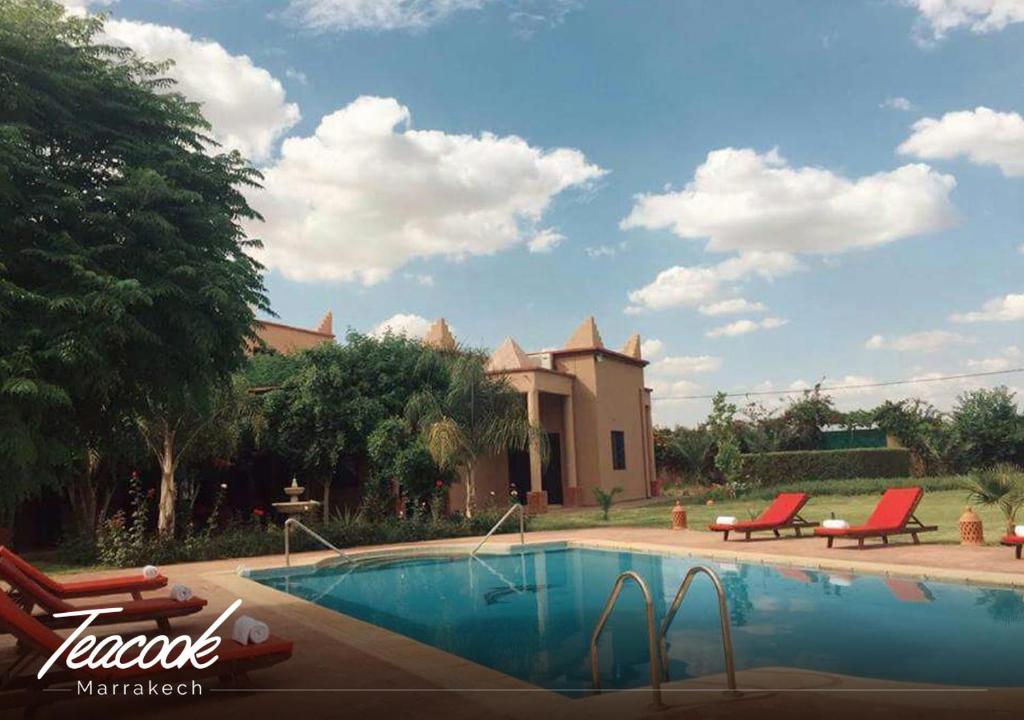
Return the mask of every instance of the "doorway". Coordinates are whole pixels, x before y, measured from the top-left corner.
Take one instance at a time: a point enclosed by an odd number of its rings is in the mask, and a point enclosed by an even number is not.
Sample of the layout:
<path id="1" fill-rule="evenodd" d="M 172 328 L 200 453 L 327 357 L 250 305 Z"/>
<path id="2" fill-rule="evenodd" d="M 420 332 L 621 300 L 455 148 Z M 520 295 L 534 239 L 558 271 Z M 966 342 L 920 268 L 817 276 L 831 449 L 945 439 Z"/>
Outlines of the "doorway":
<path id="1" fill-rule="evenodd" d="M 546 491 L 548 504 L 563 505 L 562 471 L 560 435 L 556 433 L 547 433 L 549 449 L 549 461 L 542 474 L 542 489 Z"/>

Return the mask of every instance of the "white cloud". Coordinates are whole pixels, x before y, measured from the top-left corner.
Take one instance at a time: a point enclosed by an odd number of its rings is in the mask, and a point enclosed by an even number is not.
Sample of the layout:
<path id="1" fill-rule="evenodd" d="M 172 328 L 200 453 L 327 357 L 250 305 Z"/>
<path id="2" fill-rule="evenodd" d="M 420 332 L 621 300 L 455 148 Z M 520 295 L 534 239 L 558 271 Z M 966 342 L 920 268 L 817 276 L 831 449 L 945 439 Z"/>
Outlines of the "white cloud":
<path id="1" fill-rule="evenodd" d="M 951 321 L 964 323 L 983 322 L 1008 322 L 1024 320 L 1024 294 L 1011 294 L 1002 297 L 994 298 L 984 303 L 981 310 L 962 313 L 956 313 L 950 316 Z"/>
<path id="2" fill-rule="evenodd" d="M 288 78 L 296 81 L 302 85 L 308 85 L 308 77 L 305 72 L 291 68 L 287 68 L 284 75 Z"/>
<path id="3" fill-rule="evenodd" d="M 1024 254 L 1024 244 L 1023 244 L 1019 246 L 1018 251 L 1022 254 Z"/>
<path id="4" fill-rule="evenodd" d="M 399 30 L 420 31 L 442 22 L 460 12 L 478 10 L 490 5 L 498 4 L 496 0 L 290 0 L 285 14 L 298 24 L 316 31 L 352 31 L 363 30 L 380 31 Z M 508 19 L 517 35 L 525 39 L 532 37 L 539 29 L 556 27 L 563 22 L 567 14 L 581 5 L 581 0 L 504 0 L 502 5 L 508 8 Z"/>
<path id="5" fill-rule="evenodd" d="M 669 356 L 652 363 L 648 367 L 647 372 L 652 375 L 663 376 L 681 376 L 713 372 L 717 371 L 722 366 L 722 358 L 706 355 L 698 356 Z"/>
<path id="6" fill-rule="evenodd" d="M 608 245 L 602 245 L 598 246 L 589 246 L 585 248 L 585 252 L 589 258 L 610 257 L 614 257 L 617 253 L 616 247 Z"/>
<path id="7" fill-rule="evenodd" d="M 997 165 L 1006 177 L 1024 177 L 1024 117 L 1014 112 L 999 112 L 983 106 L 976 109 L 946 113 L 941 119 L 925 118 L 914 123 L 912 135 L 897 148 L 899 153 L 929 160 L 954 158 L 962 155 L 977 165 Z"/>
<path id="8" fill-rule="evenodd" d="M 527 243 L 527 247 L 530 253 L 548 253 L 554 250 L 566 237 L 552 229 L 548 228 L 540 231 L 531 238 Z"/>
<path id="9" fill-rule="evenodd" d="M 910 112 L 916 109 L 915 105 L 907 98 L 900 96 L 886 98 L 880 105 L 881 108 L 901 111 L 904 112 Z"/>
<path id="10" fill-rule="evenodd" d="M 251 231 L 266 242 L 258 257 L 268 266 L 295 280 L 359 280 L 368 285 L 379 281 L 411 259 L 438 256 L 454 259 L 491 254 L 528 241 L 555 196 L 569 188 L 585 186 L 605 173 L 577 150 L 565 148 L 546 150 L 531 146 L 522 138 L 484 133 L 479 136 L 448 134 L 442 131 L 412 129 L 410 111 L 393 98 L 361 97 L 324 118 L 312 136 L 285 139 L 278 161 L 264 170 L 264 189 L 250 192 L 250 202 L 266 219 L 265 225 L 253 224 Z"/>
<path id="11" fill-rule="evenodd" d="M 766 330 L 778 328 L 788 323 L 788 320 L 776 317 L 770 317 L 760 321 L 755 321 L 748 319 L 744 319 L 711 329 L 704 334 L 710 338 L 738 336 L 759 330 Z"/>
<path id="12" fill-rule="evenodd" d="M 620 223 L 622 228 L 668 228 L 679 237 L 689 239 L 708 238 L 707 249 L 714 251 L 758 251 L 827 254 L 883 244 L 948 227 L 956 217 L 948 196 L 956 183 L 952 176 L 939 174 L 925 164 L 908 164 L 893 170 L 850 180 L 825 169 L 813 167 L 792 167 L 774 150 L 762 155 L 751 149 L 729 148 L 712 151 L 682 191 L 637 196 L 630 214 Z"/>
<path id="13" fill-rule="evenodd" d="M 118 0 L 58 0 L 65 8 L 70 15 L 83 16 L 92 8 L 99 8 L 109 6 Z"/>
<path id="14" fill-rule="evenodd" d="M 973 340 L 958 333 L 942 330 L 931 330 L 918 332 L 896 337 L 887 337 L 877 334 L 868 339 L 864 346 L 869 349 L 882 349 L 903 352 L 923 352 L 928 353 L 937 351 L 952 345 L 970 344 Z"/>
<path id="15" fill-rule="evenodd" d="M 410 280 L 423 287 L 433 287 L 435 283 L 435 279 L 432 275 L 428 274 L 404 273 L 404 277 L 409 280 Z"/>
<path id="16" fill-rule="evenodd" d="M 929 31 L 934 39 L 942 39 L 950 31 L 964 26 L 977 35 L 1001 30 L 1010 24 L 1024 21 L 1024 0 L 903 0 L 907 4 L 917 8 L 922 25 Z"/>
<path id="17" fill-rule="evenodd" d="M 715 265 L 690 267 L 676 266 L 660 272 L 650 284 L 629 293 L 630 306 L 626 311 L 633 313 L 646 309 L 657 310 L 680 306 L 698 306 L 711 307 L 726 295 L 734 294 L 730 283 L 742 281 L 752 276 L 773 279 L 799 270 L 803 267 L 793 256 L 786 253 L 751 251 L 723 261 Z"/>
<path id="18" fill-rule="evenodd" d="M 420 339 L 425 336 L 432 323 L 424 317 L 414 314 L 406 314 L 398 313 L 379 324 L 369 333 L 375 337 L 380 337 L 389 332 L 398 335 L 404 335 L 412 339 Z"/>
<path id="19" fill-rule="evenodd" d="M 442 21 L 451 15 L 464 10 L 477 10 L 484 6 L 489 0 L 290 0 L 287 13 L 297 22 L 305 27 L 320 31 L 381 30 L 412 30 L 423 29 Z"/>
<path id="20" fill-rule="evenodd" d="M 649 384 L 652 390 L 652 397 L 657 398 L 662 401 L 656 405 L 656 408 L 674 400 L 679 400 L 684 396 L 693 395 L 699 393 L 703 389 L 700 384 L 690 380 L 684 379 L 672 381 L 668 380 L 652 379 Z"/>
<path id="21" fill-rule="evenodd" d="M 662 341 L 658 339 L 652 338 L 641 342 L 641 356 L 645 359 L 652 360 L 660 356 L 664 349 L 664 345 Z"/>
<path id="22" fill-rule="evenodd" d="M 177 81 L 174 90 L 201 104 L 203 115 L 211 124 L 213 137 L 227 149 L 236 149 L 255 162 L 266 160 L 272 153 L 276 140 L 299 121 L 300 113 L 297 104 L 286 102 L 284 87 L 268 71 L 253 64 L 248 56 L 231 54 L 216 42 L 194 38 L 180 29 L 141 22 L 108 19 L 105 23 L 101 41 L 132 48 L 143 57 L 154 61 L 173 60 L 174 64 L 166 74 Z"/>
<path id="23" fill-rule="evenodd" d="M 975 371 L 986 372 L 998 372 L 1021 366 L 1024 357 L 1024 353 L 1016 346 L 1009 346 L 1002 351 L 999 355 L 986 358 L 968 360 L 966 364 L 968 369 Z"/>
<path id="24" fill-rule="evenodd" d="M 735 314 L 751 312 L 760 312 L 766 309 L 762 303 L 758 302 L 750 302 L 743 298 L 733 298 L 699 306 L 699 312 L 704 315 L 715 316 L 729 314 Z"/>

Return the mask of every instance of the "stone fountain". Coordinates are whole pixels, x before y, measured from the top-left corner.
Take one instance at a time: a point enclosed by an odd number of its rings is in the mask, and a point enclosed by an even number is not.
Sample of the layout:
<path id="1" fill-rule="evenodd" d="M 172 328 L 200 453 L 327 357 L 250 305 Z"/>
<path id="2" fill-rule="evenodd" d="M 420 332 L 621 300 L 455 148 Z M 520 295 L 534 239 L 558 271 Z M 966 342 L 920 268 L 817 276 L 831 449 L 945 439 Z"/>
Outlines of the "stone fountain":
<path id="1" fill-rule="evenodd" d="M 293 477 L 292 481 L 290 486 L 284 488 L 284 492 L 289 497 L 289 501 L 273 503 L 273 507 L 279 511 L 289 516 L 296 515 L 313 511 L 321 507 L 321 502 L 313 500 L 300 500 L 300 496 L 305 492 L 305 488 L 298 485 L 297 478 Z"/>

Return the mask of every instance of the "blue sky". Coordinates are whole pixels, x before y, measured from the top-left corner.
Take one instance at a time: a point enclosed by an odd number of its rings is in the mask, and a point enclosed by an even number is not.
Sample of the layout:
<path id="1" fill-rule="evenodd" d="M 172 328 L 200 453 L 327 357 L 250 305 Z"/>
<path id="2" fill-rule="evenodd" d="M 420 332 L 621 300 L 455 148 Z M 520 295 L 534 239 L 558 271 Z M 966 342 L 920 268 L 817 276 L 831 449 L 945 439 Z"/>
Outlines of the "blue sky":
<path id="1" fill-rule="evenodd" d="M 330 308 L 337 329 L 371 330 L 390 318 L 413 334 L 442 314 L 463 342 L 494 347 L 509 335 L 529 350 L 559 345 L 588 313 L 595 315 L 607 345 L 618 348 L 634 330 L 646 340 L 659 422 L 692 422 L 706 415 L 708 403 L 672 397 L 726 390 L 783 390 L 825 380 L 832 385 L 1024 367 L 1024 0 L 775 0 L 768 2 L 692 0 L 139 0 L 64 0 L 75 11 L 109 11 L 108 37 L 151 56 L 175 58 L 182 91 L 205 104 L 217 139 L 242 151 L 267 173 L 266 189 L 250 198 L 268 222 L 248 228 L 266 241 L 267 287 L 280 321 L 311 327 Z M 1021 382 L 1011 376 L 835 394 L 843 406 L 872 405 L 884 397 L 923 396 L 945 407 L 966 387 Z"/>

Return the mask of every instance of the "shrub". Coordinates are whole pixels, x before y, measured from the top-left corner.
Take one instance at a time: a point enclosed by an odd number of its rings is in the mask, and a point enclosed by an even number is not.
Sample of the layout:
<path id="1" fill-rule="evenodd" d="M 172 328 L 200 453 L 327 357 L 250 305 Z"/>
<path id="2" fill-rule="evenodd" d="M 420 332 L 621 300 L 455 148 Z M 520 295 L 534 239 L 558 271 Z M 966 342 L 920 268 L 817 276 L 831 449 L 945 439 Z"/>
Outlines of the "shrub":
<path id="1" fill-rule="evenodd" d="M 973 472 L 965 480 L 962 487 L 966 490 L 970 501 L 981 505 L 998 507 L 1006 519 L 1008 534 L 1016 524 L 1017 514 L 1024 505 L 1024 470 L 1012 464 L 1004 463 Z"/>
<path id="2" fill-rule="evenodd" d="M 787 482 L 841 478 L 888 478 L 907 477 L 910 473 L 910 453 L 907 449 L 870 448 L 860 449 L 820 451 L 801 451 L 749 454 L 741 456 L 741 477 L 750 482 L 765 486 L 772 486 Z"/>
<path id="3" fill-rule="evenodd" d="M 758 499 L 771 500 L 780 492 L 808 492 L 814 496 L 831 496 L 878 495 L 890 488 L 916 486 L 921 487 L 927 492 L 947 491 L 963 489 L 964 476 L 938 476 L 921 478 L 851 478 L 792 482 L 764 487 L 754 488 L 742 493 L 743 499 Z M 716 500 L 729 498 L 724 496 L 711 498 Z M 695 500 L 702 503 L 706 498 L 702 497 Z"/>
<path id="4" fill-rule="evenodd" d="M 964 393 L 958 397 L 957 404 L 952 413 L 952 431 L 955 447 L 956 463 L 963 469 L 986 466 L 1002 462 L 1012 462 L 1024 455 L 1024 420 L 1019 416 L 1014 394 L 1004 386 L 993 389 L 980 389 Z"/>
<path id="5" fill-rule="evenodd" d="M 281 553 L 283 548 L 283 529 L 272 523 L 266 523 L 257 515 L 248 520 L 232 519 L 219 532 L 212 534 L 205 529 L 175 539 L 163 538 L 153 533 L 134 534 L 134 527 L 125 527 L 123 520 L 106 529 L 94 553 L 89 554 L 90 547 L 71 540 L 62 547 L 62 559 L 79 564 L 101 563 L 112 566 L 131 567 L 147 564 L 165 564 L 248 557 Z M 317 524 L 309 520 L 315 530 L 338 547 L 366 546 L 484 535 L 504 513 L 503 509 L 479 510 L 471 519 L 459 514 L 435 519 L 428 514 L 416 515 L 406 519 L 392 517 L 375 521 L 362 513 L 346 513 L 334 516 L 325 524 Z M 294 533 L 290 541 L 294 552 L 323 549 L 320 545 L 303 533 Z M 518 532 L 518 522 L 512 518 L 499 529 L 498 533 Z"/>

